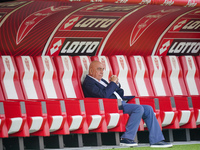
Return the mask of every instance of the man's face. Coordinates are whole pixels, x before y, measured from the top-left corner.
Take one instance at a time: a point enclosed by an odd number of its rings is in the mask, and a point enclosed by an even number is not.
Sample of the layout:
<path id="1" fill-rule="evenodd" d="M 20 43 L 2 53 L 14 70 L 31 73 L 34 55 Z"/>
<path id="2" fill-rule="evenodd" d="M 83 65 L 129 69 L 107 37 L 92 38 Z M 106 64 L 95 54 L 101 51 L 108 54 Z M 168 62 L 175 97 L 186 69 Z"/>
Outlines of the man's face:
<path id="1" fill-rule="evenodd" d="M 102 63 L 100 62 L 95 62 L 92 68 L 91 69 L 90 75 L 100 81 L 102 79 L 103 75 L 104 68 Z"/>

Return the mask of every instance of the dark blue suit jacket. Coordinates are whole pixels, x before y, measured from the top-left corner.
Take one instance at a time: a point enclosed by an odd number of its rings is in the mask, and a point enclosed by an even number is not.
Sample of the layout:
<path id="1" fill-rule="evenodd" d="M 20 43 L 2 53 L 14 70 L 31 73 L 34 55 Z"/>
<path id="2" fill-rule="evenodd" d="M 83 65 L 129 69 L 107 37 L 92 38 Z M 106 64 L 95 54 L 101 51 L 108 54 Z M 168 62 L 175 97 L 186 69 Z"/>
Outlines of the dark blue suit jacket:
<path id="1" fill-rule="evenodd" d="M 84 94 L 85 97 L 89 97 L 104 98 L 116 99 L 115 93 L 114 95 L 113 92 L 115 91 L 120 95 L 123 100 L 129 100 L 135 97 L 136 96 L 124 96 L 124 90 L 114 82 L 112 82 L 108 83 L 106 80 L 102 79 L 101 80 L 107 84 L 107 87 L 106 87 L 89 76 L 87 75 L 82 85 L 82 87 Z"/>

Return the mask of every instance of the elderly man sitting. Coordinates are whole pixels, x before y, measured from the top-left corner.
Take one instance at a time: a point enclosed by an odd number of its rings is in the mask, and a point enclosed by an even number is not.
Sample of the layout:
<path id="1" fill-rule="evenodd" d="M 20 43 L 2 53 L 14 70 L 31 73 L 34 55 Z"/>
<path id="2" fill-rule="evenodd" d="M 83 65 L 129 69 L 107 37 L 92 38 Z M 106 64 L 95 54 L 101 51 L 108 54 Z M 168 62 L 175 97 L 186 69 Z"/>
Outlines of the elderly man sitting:
<path id="1" fill-rule="evenodd" d="M 123 113 L 129 114 L 129 118 L 128 122 L 126 126 L 126 131 L 122 134 L 120 142 L 121 147 L 122 146 L 137 146 L 138 144 L 134 142 L 134 139 L 136 135 L 141 119 L 143 119 L 147 126 L 149 131 L 149 136 L 150 146 L 153 147 L 172 147 L 172 144 L 171 144 L 164 142 L 164 137 L 161 130 L 158 122 L 154 114 L 152 107 L 148 105 L 144 105 L 130 104 L 125 102 L 124 100 L 129 100 L 135 97 L 133 96 L 124 96 L 124 92 L 122 88 L 120 87 L 120 83 L 118 82 L 118 78 L 115 74 L 110 77 L 110 81 L 109 84 L 106 80 L 102 79 L 103 75 L 104 68 L 102 63 L 98 61 L 92 61 L 89 68 L 89 73 L 86 77 L 82 85 L 82 87 L 85 97 L 89 97 L 117 99 L 121 99 L 122 101 L 122 105 Z"/>

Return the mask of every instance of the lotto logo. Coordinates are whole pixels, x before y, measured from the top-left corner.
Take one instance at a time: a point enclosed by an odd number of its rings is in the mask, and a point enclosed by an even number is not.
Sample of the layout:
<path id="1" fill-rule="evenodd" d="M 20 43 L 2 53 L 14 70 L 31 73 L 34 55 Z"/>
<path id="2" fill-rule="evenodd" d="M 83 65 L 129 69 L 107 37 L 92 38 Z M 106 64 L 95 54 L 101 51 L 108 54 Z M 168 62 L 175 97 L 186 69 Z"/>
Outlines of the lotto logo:
<path id="1" fill-rule="evenodd" d="M 95 55 L 98 48 L 100 44 L 101 40 L 100 38 L 66 38 L 59 55 L 69 55 L 73 56 L 78 55 L 84 55 L 93 56 Z"/>
<path id="2" fill-rule="evenodd" d="M 184 31 L 195 31 L 193 32 L 198 31 L 200 32 L 200 20 L 198 19 L 193 19 L 191 20 L 187 23 L 185 24 L 181 30 Z"/>
<path id="3" fill-rule="evenodd" d="M 170 31 L 171 32 L 200 32 L 200 20 L 198 19 L 182 19 L 180 20 L 176 23 L 175 24 Z"/>
<path id="4" fill-rule="evenodd" d="M 101 42 L 102 38 L 67 38 L 63 37 L 61 38 L 59 37 L 55 37 L 52 42 L 48 50 L 47 55 L 55 56 L 58 55 L 68 55 L 72 56 L 79 55 L 83 55 L 94 56 L 96 53 Z"/>
<path id="5" fill-rule="evenodd" d="M 158 55 L 199 55 L 200 51 L 200 40 L 181 39 L 164 39 L 158 51 Z"/>
<path id="6" fill-rule="evenodd" d="M 98 31 L 96 30 L 102 31 L 106 31 L 116 22 L 119 17 L 111 17 L 103 16 L 105 17 L 99 16 L 72 16 L 66 21 L 60 29 L 61 31 L 70 30 L 82 30 Z"/>

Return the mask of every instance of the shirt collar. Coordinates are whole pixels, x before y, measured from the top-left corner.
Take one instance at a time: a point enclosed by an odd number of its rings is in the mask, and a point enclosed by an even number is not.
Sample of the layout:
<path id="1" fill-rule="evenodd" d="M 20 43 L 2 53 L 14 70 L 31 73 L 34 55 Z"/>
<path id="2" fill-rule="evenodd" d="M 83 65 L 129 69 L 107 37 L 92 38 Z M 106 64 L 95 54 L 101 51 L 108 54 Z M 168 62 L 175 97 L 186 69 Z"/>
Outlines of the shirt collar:
<path id="1" fill-rule="evenodd" d="M 105 86 L 107 86 L 107 84 L 101 80 L 100 81 L 93 77 L 89 75 L 88 76 L 96 81 L 101 84 Z"/>
<path id="2" fill-rule="evenodd" d="M 89 75 L 87 75 L 98 82 L 101 82 L 99 81 L 95 78 Z"/>

